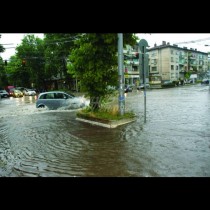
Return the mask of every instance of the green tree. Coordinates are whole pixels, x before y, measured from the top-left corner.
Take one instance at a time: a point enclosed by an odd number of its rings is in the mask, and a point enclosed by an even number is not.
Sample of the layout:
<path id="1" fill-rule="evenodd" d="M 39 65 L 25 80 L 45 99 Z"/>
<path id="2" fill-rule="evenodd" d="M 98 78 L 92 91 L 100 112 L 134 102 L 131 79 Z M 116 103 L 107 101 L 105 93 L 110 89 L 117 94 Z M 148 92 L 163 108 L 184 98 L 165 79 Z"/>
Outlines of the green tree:
<path id="1" fill-rule="evenodd" d="M 35 35 L 26 35 L 22 40 L 21 44 L 17 47 L 16 48 L 17 53 L 16 54 L 17 58 L 21 60 L 21 65 L 18 71 L 22 71 L 22 74 L 19 74 L 19 80 L 20 78 L 23 82 L 23 86 L 25 86 L 30 87 L 33 83 L 35 87 L 43 87 L 45 84 L 46 77 L 45 72 L 45 62 L 44 51 L 45 53 L 44 41 L 38 37 L 35 37 Z M 25 61 L 25 65 L 22 64 L 23 60 Z"/>
<path id="2" fill-rule="evenodd" d="M 5 64 L 2 58 L 0 56 L 0 89 L 4 89 L 2 88 L 7 85 L 7 78 L 5 68 Z"/>
<path id="3" fill-rule="evenodd" d="M 44 35 L 45 55 L 45 72 L 49 79 L 53 76 L 56 77 L 64 78 L 67 83 L 71 82 L 70 81 L 70 76 L 67 71 L 67 62 L 66 62 L 72 48 L 73 48 L 74 44 L 74 40 L 78 38 L 81 35 L 74 33 L 70 33 L 72 34 L 66 33 L 47 33 L 45 34 Z"/>
<path id="4" fill-rule="evenodd" d="M 15 55 L 14 55 L 10 57 L 10 60 L 5 68 L 5 69 L 7 76 L 7 85 L 11 84 L 15 86 L 24 86 L 28 87 L 29 84 L 30 86 L 29 79 L 29 75 L 25 68 L 24 70 L 22 67 L 22 60 Z"/>
<path id="5" fill-rule="evenodd" d="M 85 34 L 79 39 L 75 41 L 76 46 L 71 52 L 69 59 L 68 72 L 74 74 L 80 81 L 82 89 L 87 92 L 90 97 L 90 105 L 94 111 L 99 109 L 102 101 L 109 93 L 107 89 L 107 85 L 114 86 L 118 86 L 118 64 L 117 60 L 118 44 L 118 38 L 117 34 L 111 34 L 109 33 L 105 34 L 93 33 L 91 34 Z M 124 41 L 124 45 L 128 44 L 132 45 L 136 44 L 137 38 L 134 34 L 123 34 Z"/>
<path id="6" fill-rule="evenodd" d="M 5 51 L 5 49 L 0 43 L 0 53 L 1 53 Z M 0 40 L 1 38 L 1 33 L 0 35 Z"/>
<path id="7" fill-rule="evenodd" d="M 0 88 L 4 88 L 2 87 L 5 86 L 6 78 L 5 69 L 4 62 L 1 56 L 0 58 Z M 0 43 L 0 53 L 1 53 L 5 51 L 5 49 Z M 0 33 L 0 37 L 1 39 L 1 35 Z"/>

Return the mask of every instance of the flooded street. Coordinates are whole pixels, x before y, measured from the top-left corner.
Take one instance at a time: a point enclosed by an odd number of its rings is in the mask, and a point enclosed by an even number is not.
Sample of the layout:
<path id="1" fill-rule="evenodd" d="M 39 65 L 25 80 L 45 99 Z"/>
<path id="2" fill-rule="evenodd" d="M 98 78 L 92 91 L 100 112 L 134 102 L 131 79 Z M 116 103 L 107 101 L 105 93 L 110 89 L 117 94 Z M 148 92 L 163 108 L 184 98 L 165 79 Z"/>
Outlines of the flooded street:
<path id="1" fill-rule="evenodd" d="M 0 99 L 0 177 L 61 177 L 65 176 L 70 177 L 87 177 L 91 176 L 98 177 L 105 177 L 109 176 L 116 177 L 210 177 L 210 94 L 209 87 L 198 84 L 166 89 L 155 89 L 146 91 L 147 105 L 147 115 L 146 123 L 144 123 L 144 93 L 141 91 L 137 92 L 127 93 L 126 98 L 126 109 L 135 111 L 138 120 L 129 124 L 123 125 L 113 129 L 96 126 L 75 120 L 76 116 L 76 110 L 52 110 L 42 109 L 40 110 L 35 108 L 35 98 L 30 96 L 25 96 L 21 98 Z"/>

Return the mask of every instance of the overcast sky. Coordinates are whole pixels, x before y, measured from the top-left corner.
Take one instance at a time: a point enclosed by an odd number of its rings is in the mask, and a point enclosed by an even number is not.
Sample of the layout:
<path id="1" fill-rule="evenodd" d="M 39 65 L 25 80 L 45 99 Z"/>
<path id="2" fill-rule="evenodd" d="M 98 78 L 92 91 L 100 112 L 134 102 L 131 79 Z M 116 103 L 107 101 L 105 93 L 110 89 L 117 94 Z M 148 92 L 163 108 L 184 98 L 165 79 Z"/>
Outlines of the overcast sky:
<path id="1" fill-rule="evenodd" d="M 17 46 L 17 45 L 21 44 L 22 40 L 24 37 L 24 35 L 27 35 L 31 33 L 1 33 L 0 44 L 2 44 L 4 48 L 6 48 L 5 52 L 4 53 L 0 53 L 0 57 L 1 56 L 3 60 L 8 60 L 11 56 L 15 54 L 15 49 Z M 44 37 L 44 35 L 39 33 L 40 34 L 36 33 L 38 34 L 33 34 L 36 36 L 42 38 Z"/>
<path id="2" fill-rule="evenodd" d="M 180 47 L 185 47 L 190 48 L 197 49 L 197 51 L 206 52 L 210 52 L 210 37 L 210 33 L 173 33 L 175 34 L 169 33 L 139 33 L 138 35 L 140 39 L 145 39 L 150 47 L 153 47 L 156 42 L 157 45 L 161 45 L 163 40 L 164 41 L 168 42 L 171 44 L 176 44 Z M 15 48 L 19 43 L 20 45 L 21 41 L 26 33 L 9 33 L 11 34 L 1 33 L 2 37 L 0 39 L 0 44 L 3 44 L 4 47 L 7 48 L 4 53 L 0 53 L 0 55 L 3 59 L 3 60 L 7 59 L 8 60 L 11 56 L 15 54 Z M 37 36 L 41 38 L 43 38 L 43 34 L 38 33 L 34 35 Z M 209 45 L 209 46 L 205 46 L 205 45 Z"/>
<path id="3" fill-rule="evenodd" d="M 152 47 L 153 47 L 156 42 L 157 45 L 161 45 L 163 40 L 164 41 L 168 42 L 171 44 L 176 44 L 180 47 L 187 47 L 188 49 L 190 48 L 197 49 L 197 51 L 205 52 L 209 52 L 210 51 L 210 33 L 165 33 L 150 33 L 152 34 L 146 33 L 141 33 L 137 35 L 140 37 L 138 38 L 144 39 L 147 41 L 149 46 Z M 209 45 L 209 46 L 205 46 L 205 45 Z"/>

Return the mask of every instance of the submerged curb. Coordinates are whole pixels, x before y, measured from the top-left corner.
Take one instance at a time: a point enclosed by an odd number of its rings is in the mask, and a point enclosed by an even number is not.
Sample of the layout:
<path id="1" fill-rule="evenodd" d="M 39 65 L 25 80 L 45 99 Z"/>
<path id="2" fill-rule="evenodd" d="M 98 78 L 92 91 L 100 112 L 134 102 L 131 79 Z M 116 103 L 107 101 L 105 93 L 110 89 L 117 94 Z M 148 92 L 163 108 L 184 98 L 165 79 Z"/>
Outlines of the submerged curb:
<path id="1" fill-rule="evenodd" d="M 91 124 L 100 126 L 108 128 L 116 128 L 118 126 L 122 125 L 136 121 L 136 118 L 130 118 L 118 120 L 103 120 L 94 118 L 92 119 L 88 118 L 90 119 L 86 119 L 79 117 L 77 117 L 76 120 L 84 122 Z M 102 121 L 104 122 L 101 122 Z"/>

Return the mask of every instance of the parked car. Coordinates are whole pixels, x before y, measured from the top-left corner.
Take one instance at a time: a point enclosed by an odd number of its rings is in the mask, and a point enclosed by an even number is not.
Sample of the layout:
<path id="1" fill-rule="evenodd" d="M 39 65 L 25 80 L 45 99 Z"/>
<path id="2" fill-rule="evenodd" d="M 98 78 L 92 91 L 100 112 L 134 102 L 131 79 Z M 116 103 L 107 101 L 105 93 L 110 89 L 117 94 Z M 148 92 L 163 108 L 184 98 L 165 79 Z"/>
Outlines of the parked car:
<path id="1" fill-rule="evenodd" d="M 133 87 L 130 85 L 125 85 L 124 91 L 125 93 L 130 92 L 134 91 L 133 90 Z"/>
<path id="2" fill-rule="evenodd" d="M 36 101 L 36 108 L 42 108 L 55 109 L 62 108 L 62 107 L 66 109 L 73 109 L 82 108 L 89 105 L 89 101 L 84 98 L 85 97 L 77 97 L 72 94 L 67 94 L 66 92 L 60 91 L 50 91 L 48 92 L 44 92 L 39 94 Z"/>
<path id="3" fill-rule="evenodd" d="M 21 90 L 20 91 L 24 94 L 22 95 L 28 96 L 32 96 L 36 95 L 36 91 L 33 89 L 22 87 L 16 87 L 15 89 Z"/>
<path id="4" fill-rule="evenodd" d="M 12 93 L 15 88 L 15 86 L 7 86 L 4 88 L 9 94 L 9 96 L 12 96 Z"/>
<path id="5" fill-rule="evenodd" d="M 201 84 L 209 84 L 209 79 L 203 79 L 201 82 Z"/>
<path id="6" fill-rule="evenodd" d="M 9 97 L 9 93 L 5 90 L 0 90 L 0 98 L 8 98 Z"/>
<path id="7" fill-rule="evenodd" d="M 175 83 L 172 83 L 174 82 L 167 80 L 169 81 L 164 81 L 162 84 L 162 88 L 166 88 L 175 87 Z"/>
<path id="8" fill-rule="evenodd" d="M 193 80 L 191 78 L 190 80 L 186 80 L 186 84 L 192 84 L 193 82 Z"/>
<path id="9" fill-rule="evenodd" d="M 144 84 L 137 86 L 137 90 L 145 89 L 144 88 Z M 150 84 L 146 83 L 146 88 L 150 88 Z"/>
<path id="10" fill-rule="evenodd" d="M 25 88 L 23 91 L 24 95 L 27 96 L 35 96 L 36 95 L 36 91 L 32 89 Z"/>
<path id="11" fill-rule="evenodd" d="M 11 91 L 11 96 L 15 97 L 15 98 L 19 97 L 23 97 L 23 94 L 20 90 L 14 89 L 12 90 Z"/>
<path id="12" fill-rule="evenodd" d="M 15 87 L 15 89 L 20 90 L 23 94 L 24 96 L 24 91 L 25 87 Z"/>

